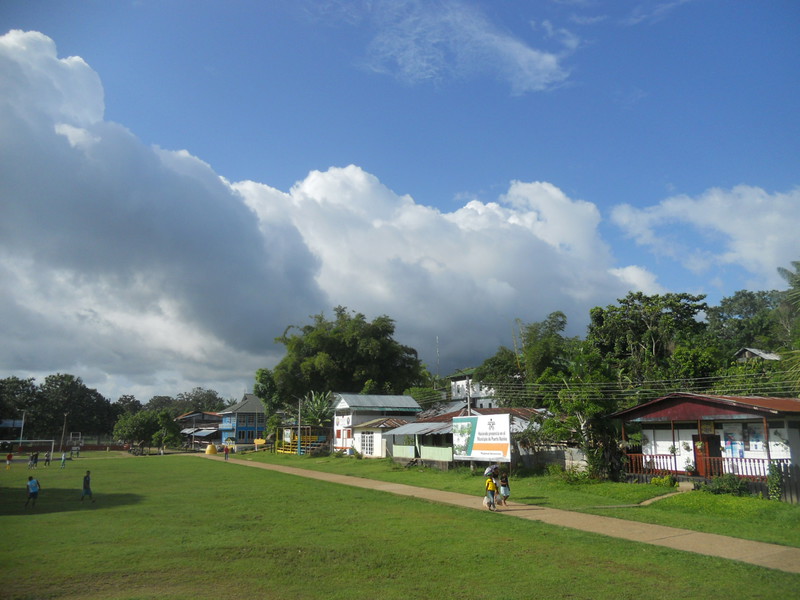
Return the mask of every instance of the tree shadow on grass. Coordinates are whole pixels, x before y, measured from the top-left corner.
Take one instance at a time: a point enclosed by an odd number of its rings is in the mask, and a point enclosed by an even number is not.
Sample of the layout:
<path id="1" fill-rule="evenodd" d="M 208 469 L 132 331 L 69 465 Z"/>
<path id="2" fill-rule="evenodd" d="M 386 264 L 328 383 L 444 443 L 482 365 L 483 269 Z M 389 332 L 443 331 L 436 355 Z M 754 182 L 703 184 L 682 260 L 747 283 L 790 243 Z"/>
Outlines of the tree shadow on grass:
<path id="1" fill-rule="evenodd" d="M 126 493 L 94 493 L 94 503 L 88 497 L 81 500 L 81 489 L 71 488 L 49 488 L 41 490 L 35 506 L 30 502 L 26 509 L 27 492 L 24 488 L 0 486 L 0 516 L 14 515 L 26 513 L 45 514 L 86 510 L 96 510 L 139 503 L 144 499 L 143 495 Z"/>

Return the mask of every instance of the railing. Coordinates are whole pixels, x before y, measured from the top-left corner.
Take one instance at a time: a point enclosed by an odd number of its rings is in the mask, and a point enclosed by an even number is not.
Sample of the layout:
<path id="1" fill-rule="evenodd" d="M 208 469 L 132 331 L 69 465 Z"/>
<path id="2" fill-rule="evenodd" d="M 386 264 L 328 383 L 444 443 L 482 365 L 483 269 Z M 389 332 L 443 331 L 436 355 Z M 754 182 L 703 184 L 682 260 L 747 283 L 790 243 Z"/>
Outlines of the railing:
<path id="1" fill-rule="evenodd" d="M 702 459 L 702 464 L 696 466 L 696 471 L 703 474 L 708 478 L 724 474 L 731 473 L 743 478 L 755 480 L 766 480 L 769 470 L 770 462 L 787 465 L 791 462 L 787 459 L 777 459 L 770 461 L 769 459 L 753 458 L 708 457 Z M 637 475 L 667 473 L 681 473 L 685 472 L 683 465 L 678 464 L 677 457 L 670 454 L 647 455 L 643 454 L 628 454 L 628 464 L 626 469 L 629 474 Z"/>

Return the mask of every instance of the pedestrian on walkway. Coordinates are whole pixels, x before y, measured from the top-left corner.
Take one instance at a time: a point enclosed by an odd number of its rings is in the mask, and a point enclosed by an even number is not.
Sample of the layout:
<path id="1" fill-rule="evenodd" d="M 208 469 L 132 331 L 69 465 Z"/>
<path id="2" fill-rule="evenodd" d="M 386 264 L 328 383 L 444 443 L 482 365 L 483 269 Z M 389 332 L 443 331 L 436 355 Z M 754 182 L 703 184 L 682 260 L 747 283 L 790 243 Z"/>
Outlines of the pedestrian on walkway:
<path id="1" fill-rule="evenodd" d="M 32 499 L 33 502 L 32 507 L 35 507 L 36 502 L 41 486 L 37 479 L 29 475 L 28 480 L 26 485 L 28 494 L 27 499 L 25 504 L 25 508 L 27 508 L 28 504 Z"/>
<path id="2" fill-rule="evenodd" d="M 87 470 L 85 475 L 83 479 L 83 483 L 82 494 L 80 500 L 83 501 L 84 497 L 88 496 L 91 500 L 93 504 L 95 501 L 92 494 L 91 486 L 91 482 L 90 471 Z"/>
<path id="3" fill-rule="evenodd" d="M 485 482 L 485 486 L 487 501 L 487 506 L 490 511 L 496 511 L 496 501 L 497 485 L 495 482 L 494 476 L 491 472 L 487 477 Z"/>
<path id="4" fill-rule="evenodd" d="M 507 470 L 506 472 L 505 470 L 500 473 L 499 481 L 500 485 L 499 495 L 500 493 L 499 502 L 502 506 L 507 506 L 507 500 L 510 496 L 510 489 Z"/>
<path id="5" fill-rule="evenodd" d="M 224 448 L 223 453 L 224 451 L 224 460 L 227 461 L 229 460 L 229 450 L 230 452 L 228 445 L 225 445 Z"/>

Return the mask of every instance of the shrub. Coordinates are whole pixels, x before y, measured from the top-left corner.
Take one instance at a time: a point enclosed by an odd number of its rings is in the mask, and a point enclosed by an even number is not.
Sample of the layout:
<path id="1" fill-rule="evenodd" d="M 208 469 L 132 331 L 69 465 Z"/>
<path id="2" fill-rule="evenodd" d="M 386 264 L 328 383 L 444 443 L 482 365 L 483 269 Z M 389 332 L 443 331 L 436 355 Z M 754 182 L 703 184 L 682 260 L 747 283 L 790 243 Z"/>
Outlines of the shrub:
<path id="1" fill-rule="evenodd" d="M 650 482 L 651 484 L 659 486 L 672 488 L 677 486 L 677 482 L 675 478 L 672 474 L 666 474 L 662 477 L 653 477 Z"/>
<path id="2" fill-rule="evenodd" d="M 781 500 L 782 494 L 783 479 L 779 466 L 774 462 L 770 462 L 769 467 L 767 481 L 769 500 Z"/>
<path id="3" fill-rule="evenodd" d="M 738 477 L 732 473 L 728 473 L 718 477 L 714 477 L 709 483 L 702 485 L 701 490 L 715 494 L 730 494 L 736 496 L 744 496 L 749 495 L 749 491 L 747 481 Z"/>

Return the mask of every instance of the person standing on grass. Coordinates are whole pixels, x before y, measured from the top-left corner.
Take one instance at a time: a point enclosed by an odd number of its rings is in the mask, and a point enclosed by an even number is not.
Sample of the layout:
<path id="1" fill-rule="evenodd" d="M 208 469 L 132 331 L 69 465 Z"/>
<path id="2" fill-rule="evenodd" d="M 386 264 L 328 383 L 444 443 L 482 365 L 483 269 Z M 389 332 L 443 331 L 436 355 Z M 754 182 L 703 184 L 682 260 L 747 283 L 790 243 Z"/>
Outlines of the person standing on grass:
<path id="1" fill-rule="evenodd" d="M 228 461 L 229 457 L 229 448 L 226 444 L 224 447 L 223 453 L 224 451 L 224 460 L 227 461 Z"/>
<path id="2" fill-rule="evenodd" d="M 84 497 L 88 496 L 94 504 L 95 501 L 92 494 L 91 486 L 91 482 L 90 471 L 87 470 L 85 475 L 83 479 L 83 483 L 82 494 L 80 500 L 83 501 Z"/>
<path id="3" fill-rule="evenodd" d="M 61 457 L 60 468 L 60 469 L 64 469 L 65 467 L 67 458 L 66 451 L 62 451 Z"/>
<path id="4" fill-rule="evenodd" d="M 51 456 L 50 451 L 46 451 L 44 463 L 45 468 L 50 466 L 51 459 Z"/>
<path id="5" fill-rule="evenodd" d="M 13 459 L 13 453 L 9 452 L 6 457 L 6 470 L 10 470 Z"/>
<path id="6" fill-rule="evenodd" d="M 496 510 L 496 500 L 497 486 L 494 478 L 491 472 L 487 477 L 485 484 L 485 488 L 486 492 L 488 509 L 492 511 Z"/>
<path id="7" fill-rule="evenodd" d="M 28 480 L 26 485 L 28 494 L 27 499 L 25 504 L 25 508 L 27 508 L 29 502 L 33 501 L 32 507 L 35 507 L 36 502 L 41 486 L 37 479 L 29 475 Z"/>

